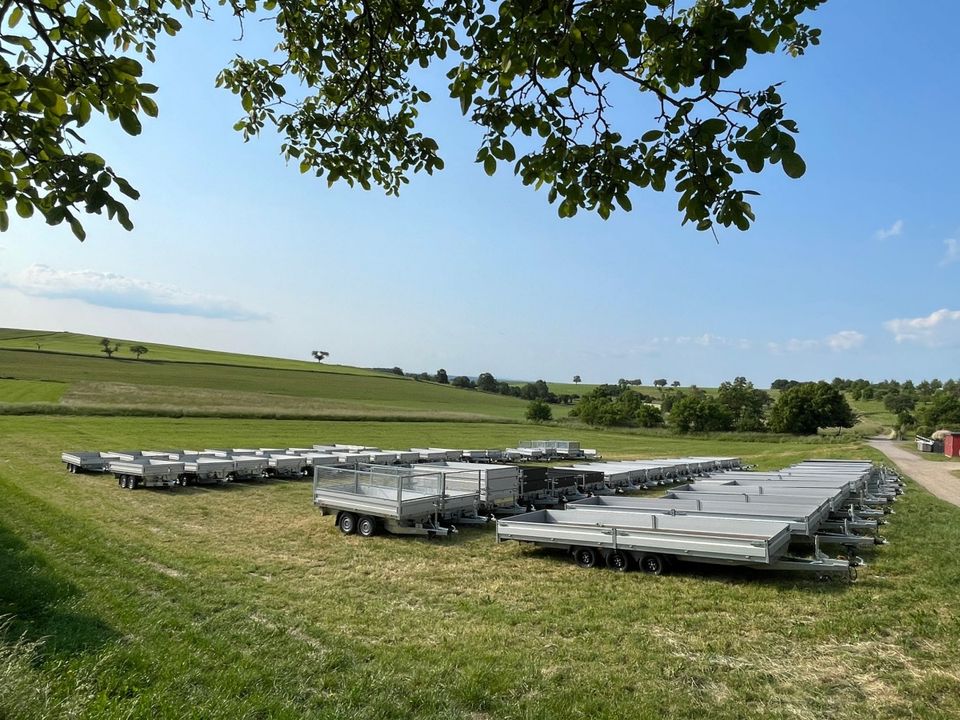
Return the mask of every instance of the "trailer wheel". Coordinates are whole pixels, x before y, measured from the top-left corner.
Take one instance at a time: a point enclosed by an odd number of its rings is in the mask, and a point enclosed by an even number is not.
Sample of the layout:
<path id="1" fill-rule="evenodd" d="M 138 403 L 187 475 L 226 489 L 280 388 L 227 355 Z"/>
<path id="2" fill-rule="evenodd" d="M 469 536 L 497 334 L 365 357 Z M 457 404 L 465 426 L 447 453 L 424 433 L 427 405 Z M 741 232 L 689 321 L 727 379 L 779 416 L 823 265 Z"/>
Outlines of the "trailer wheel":
<path id="1" fill-rule="evenodd" d="M 117 476 L 118 487 L 124 487 L 124 480 L 123 476 Z"/>
<path id="2" fill-rule="evenodd" d="M 133 490 L 137 488 L 139 484 L 138 479 L 134 476 L 130 476 L 128 481 L 128 485 L 129 489 Z"/>
<path id="3" fill-rule="evenodd" d="M 591 568 L 595 566 L 597 562 L 597 553 L 593 548 L 587 547 L 578 547 L 573 551 L 574 559 L 577 565 L 582 568 Z"/>
<path id="4" fill-rule="evenodd" d="M 377 529 L 376 520 L 369 516 L 361 516 L 357 521 L 357 533 L 363 537 L 370 537 L 375 535 Z"/>
<path id="5" fill-rule="evenodd" d="M 355 532 L 356 528 L 356 518 L 354 514 L 349 512 L 342 512 L 338 519 L 338 524 L 339 528 L 343 534 L 351 534 Z"/>
<path id="6" fill-rule="evenodd" d="M 654 575 L 660 575 L 664 574 L 666 568 L 666 564 L 663 556 L 656 554 L 647 554 L 642 557 L 639 564 L 643 572 Z"/>
<path id="7" fill-rule="evenodd" d="M 619 550 L 615 550 L 606 555 L 606 564 L 608 568 L 618 572 L 626 572 L 629 568 L 629 556 L 625 553 Z"/>

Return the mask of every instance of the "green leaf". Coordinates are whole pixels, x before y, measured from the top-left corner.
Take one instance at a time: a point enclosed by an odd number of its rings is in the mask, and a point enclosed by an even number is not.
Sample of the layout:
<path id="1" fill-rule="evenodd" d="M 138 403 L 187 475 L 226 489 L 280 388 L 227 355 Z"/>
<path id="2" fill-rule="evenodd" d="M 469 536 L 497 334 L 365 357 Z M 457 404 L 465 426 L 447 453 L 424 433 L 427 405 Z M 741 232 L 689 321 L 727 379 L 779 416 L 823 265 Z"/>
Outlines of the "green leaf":
<path id="1" fill-rule="evenodd" d="M 805 173 L 806 169 L 805 163 L 801 156 L 795 153 L 791 153 L 783 156 L 782 160 L 782 164 L 784 171 L 788 177 L 795 179 L 802 177 Z"/>
<path id="2" fill-rule="evenodd" d="M 16 202 L 16 211 L 19 216 L 26 219 L 33 215 L 33 205 L 27 198 L 19 197 Z"/>
<path id="3" fill-rule="evenodd" d="M 86 238 L 86 233 L 81 223 L 75 217 L 71 216 L 67 219 L 73 233 L 82 243 Z"/>
<path id="4" fill-rule="evenodd" d="M 158 117 L 158 107 L 155 101 L 151 98 L 144 96 L 140 97 L 140 105 L 146 115 L 150 117 Z"/>
<path id="5" fill-rule="evenodd" d="M 23 15 L 23 11 L 21 7 L 16 6 L 12 11 L 8 20 L 8 27 L 13 28 L 18 24 Z"/>
<path id="6" fill-rule="evenodd" d="M 7 211 L 0 211 L 0 232 L 6 232 L 9 227 L 9 217 Z"/>
<path id="7" fill-rule="evenodd" d="M 130 108 L 123 108 L 119 114 L 119 119 L 121 126 L 127 134 L 135 136 L 140 134 L 142 127 L 137 115 Z"/>
<path id="8" fill-rule="evenodd" d="M 641 135 L 641 141 L 645 143 L 653 142 L 659 139 L 663 136 L 663 132 L 659 130 L 651 130 Z"/>
<path id="9" fill-rule="evenodd" d="M 484 170 L 489 177 L 495 174 L 497 164 L 495 158 L 491 155 L 487 155 L 484 160 L 483 163 Z"/>

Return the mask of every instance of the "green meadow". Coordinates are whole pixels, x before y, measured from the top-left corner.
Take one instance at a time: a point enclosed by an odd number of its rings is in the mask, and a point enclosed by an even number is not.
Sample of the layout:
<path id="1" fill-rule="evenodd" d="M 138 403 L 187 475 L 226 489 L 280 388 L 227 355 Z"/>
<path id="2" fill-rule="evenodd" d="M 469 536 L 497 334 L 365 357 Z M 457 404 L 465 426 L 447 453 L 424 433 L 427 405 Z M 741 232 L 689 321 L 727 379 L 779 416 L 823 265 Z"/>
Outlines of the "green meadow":
<path id="1" fill-rule="evenodd" d="M 270 367 L 249 359 L 209 362 L 203 350 L 163 359 L 104 358 L 67 336 L 63 351 L 10 346 L 28 340 L 6 334 L 0 350 L 0 699 L 0 718 L 498 718 L 936 718 L 960 717 L 960 616 L 955 596 L 960 579 L 960 511 L 911 484 L 884 532 L 891 543 L 867 553 L 857 583 L 824 583 L 805 575 L 692 565 L 663 577 L 578 569 L 566 556 L 494 540 L 493 528 L 465 528 L 450 540 L 344 536 L 311 505 L 309 482 L 278 481 L 160 490 L 122 491 L 108 475 L 68 475 L 58 460 L 62 450 L 362 443 L 390 449 L 416 446 L 503 447 L 540 436 L 570 437 L 610 458 L 732 454 L 767 470 L 812 457 L 881 457 L 853 435 L 806 438 L 736 435 L 680 437 L 663 432 L 612 431 L 523 423 L 524 401 L 385 375 L 310 365 Z"/>

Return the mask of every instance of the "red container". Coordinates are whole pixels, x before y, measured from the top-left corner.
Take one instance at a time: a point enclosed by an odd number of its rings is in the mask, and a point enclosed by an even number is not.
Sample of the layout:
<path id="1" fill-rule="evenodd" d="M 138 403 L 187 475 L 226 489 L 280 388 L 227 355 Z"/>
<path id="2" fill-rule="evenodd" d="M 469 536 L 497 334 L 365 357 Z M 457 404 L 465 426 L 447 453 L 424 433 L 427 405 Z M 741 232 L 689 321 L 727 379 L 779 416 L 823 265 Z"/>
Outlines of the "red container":
<path id="1" fill-rule="evenodd" d="M 948 457 L 960 457 L 960 433 L 952 433 L 944 437 L 944 454 Z"/>

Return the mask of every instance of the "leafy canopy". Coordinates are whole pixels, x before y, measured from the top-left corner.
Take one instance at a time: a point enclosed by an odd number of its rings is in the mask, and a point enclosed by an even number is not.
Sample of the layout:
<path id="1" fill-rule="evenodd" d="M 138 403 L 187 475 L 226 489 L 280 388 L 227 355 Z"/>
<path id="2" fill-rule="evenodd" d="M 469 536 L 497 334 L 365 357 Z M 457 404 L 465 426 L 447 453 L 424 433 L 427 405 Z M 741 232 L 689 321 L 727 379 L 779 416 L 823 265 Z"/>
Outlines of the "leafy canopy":
<path id="1" fill-rule="evenodd" d="M 216 82 L 238 96 L 244 114 L 234 127 L 248 138 L 271 126 L 280 134 L 282 155 L 305 173 L 396 194 L 412 173 L 443 169 L 437 141 L 418 130 L 419 107 L 432 99 L 416 82 L 421 69 L 438 67 L 446 72 L 449 94 L 484 134 L 476 158 L 488 175 L 506 163 L 526 186 L 543 187 L 562 218 L 586 209 L 606 218 L 618 207 L 630 211 L 633 188 L 674 189 L 682 218 L 705 231 L 716 223 L 746 229 L 755 216 L 737 176 L 776 163 L 792 178 L 806 171 L 777 85 L 742 89 L 733 79 L 751 57 L 781 51 L 800 56 L 820 35 L 800 18 L 826 0 L 317 0 L 217 0 L 242 23 L 252 19 L 273 23 L 278 43 L 268 58 L 235 57 Z M 143 60 L 153 61 L 157 36 L 177 33 L 185 16 L 210 15 L 209 5 L 193 0 L 4 0 L 0 8 L 0 231 L 8 226 L 11 205 L 22 218 L 40 212 L 49 224 L 67 222 L 81 240 L 86 236 L 78 214 L 105 212 L 127 229 L 133 227 L 120 195 L 135 199 L 138 193 L 98 155 L 84 150 L 80 132 L 95 113 L 117 122 L 129 135 L 141 132 L 141 115 L 157 116 L 153 85 L 141 81 Z M 653 100 L 652 117 L 633 110 L 635 93 Z M 631 110 L 614 115 L 614 100 Z"/>

